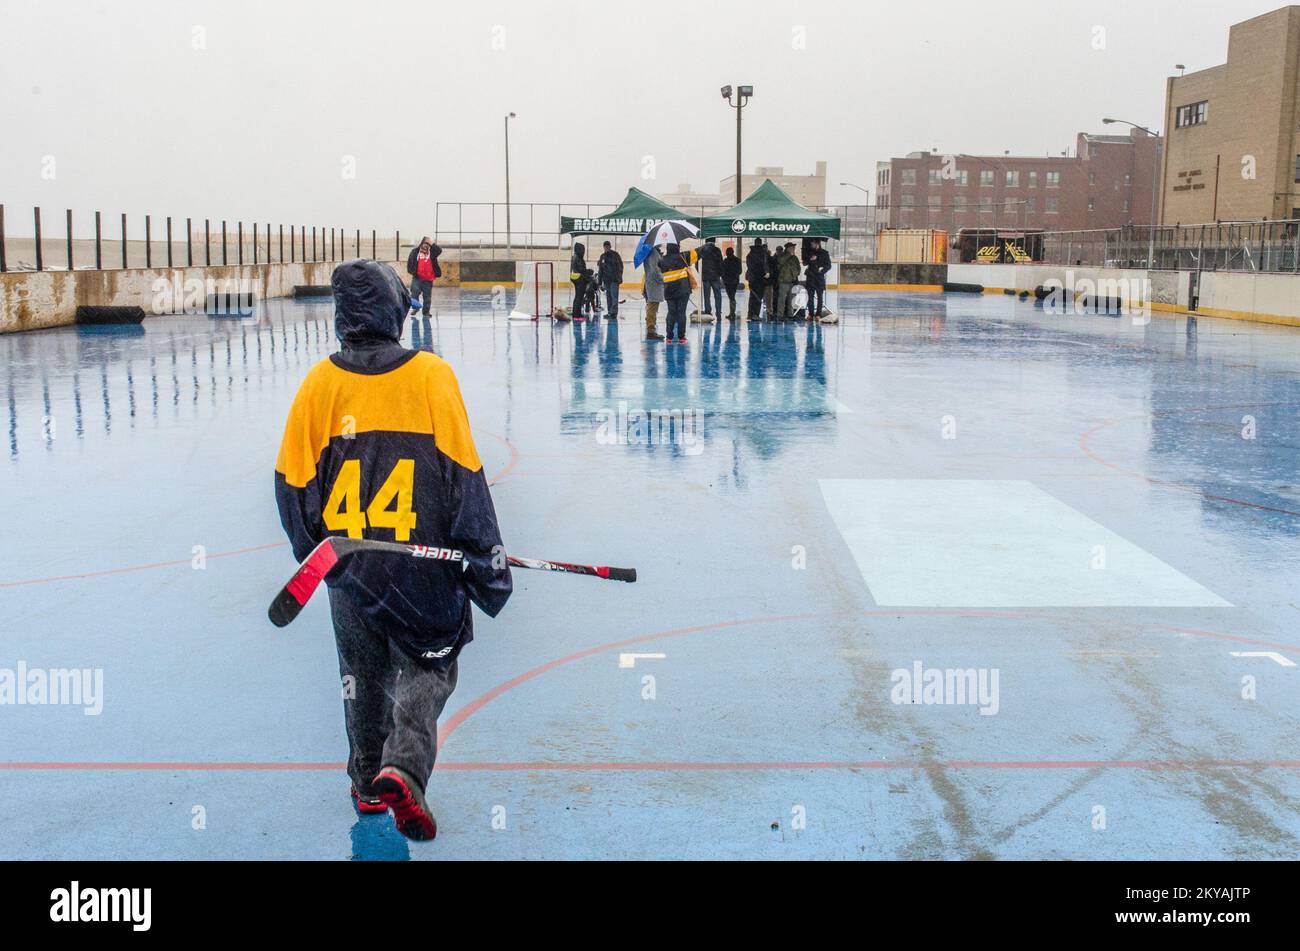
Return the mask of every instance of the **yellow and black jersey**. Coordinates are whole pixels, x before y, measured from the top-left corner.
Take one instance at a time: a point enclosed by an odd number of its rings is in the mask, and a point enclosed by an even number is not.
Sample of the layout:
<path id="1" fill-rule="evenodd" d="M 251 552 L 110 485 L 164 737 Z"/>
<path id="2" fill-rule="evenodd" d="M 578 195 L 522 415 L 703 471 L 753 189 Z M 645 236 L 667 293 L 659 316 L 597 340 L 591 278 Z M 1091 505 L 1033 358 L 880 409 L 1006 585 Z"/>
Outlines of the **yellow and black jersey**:
<path id="1" fill-rule="evenodd" d="M 429 561 L 413 568 L 410 560 L 377 554 L 356 556 L 325 581 L 353 601 L 357 610 L 375 630 L 386 632 L 418 657 L 450 659 L 472 638 L 471 600 L 492 617 L 501 610 L 513 589 L 496 517 L 455 374 L 447 363 L 433 353 L 404 350 L 394 342 L 382 367 L 349 363 L 345 351 L 315 365 L 303 381 L 288 416 L 276 466 L 275 489 L 281 519 L 299 562 L 328 534 L 458 549 L 464 553 L 465 563 Z"/>
<path id="2" fill-rule="evenodd" d="M 692 250 L 685 252 L 678 251 L 669 253 L 661 258 L 659 266 L 663 276 L 663 280 L 666 285 L 679 281 L 688 281 L 689 287 L 689 268 L 699 260 L 699 251 Z"/>

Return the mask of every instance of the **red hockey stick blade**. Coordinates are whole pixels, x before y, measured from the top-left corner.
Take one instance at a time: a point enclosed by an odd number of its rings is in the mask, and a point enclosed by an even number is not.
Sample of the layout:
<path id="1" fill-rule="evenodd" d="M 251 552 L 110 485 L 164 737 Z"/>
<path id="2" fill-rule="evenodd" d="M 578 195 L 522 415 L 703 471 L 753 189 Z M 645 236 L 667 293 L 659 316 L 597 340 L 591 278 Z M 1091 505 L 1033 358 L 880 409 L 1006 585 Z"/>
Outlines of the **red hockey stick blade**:
<path id="1" fill-rule="evenodd" d="M 325 576 L 339 562 L 340 554 L 337 545 L 342 539 L 328 537 L 321 542 L 303 562 L 293 576 L 273 601 L 268 611 L 269 620 L 277 627 L 285 627 L 295 619 L 310 599 Z"/>

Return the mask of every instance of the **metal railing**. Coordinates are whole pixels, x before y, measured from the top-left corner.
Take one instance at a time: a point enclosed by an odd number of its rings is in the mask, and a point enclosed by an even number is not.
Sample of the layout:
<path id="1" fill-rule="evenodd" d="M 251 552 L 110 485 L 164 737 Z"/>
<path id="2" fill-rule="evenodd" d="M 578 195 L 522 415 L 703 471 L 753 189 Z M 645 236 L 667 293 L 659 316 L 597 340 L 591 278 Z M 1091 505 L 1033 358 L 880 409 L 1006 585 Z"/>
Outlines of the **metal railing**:
<path id="1" fill-rule="evenodd" d="M 1228 221 L 1209 224 L 1164 226 L 1153 229 L 1141 225 L 1108 230 L 1048 232 L 1043 235 L 1043 264 L 1116 267 L 1151 270 L 1228 271 L 1276 273 L 1300 273 L 1300 220 L 1280 221 Z"/>
<path id="2" fill-rule="evenodd" d="M 398 261 L 403 247 L 400 230 L 381 236 L 376 230 L 301 224 L 291 225 L 223 219 L 143 216 L 131 222 L 124 213 L 114 222 L 95 210 L 92 225 L 86 225 L 79 235 L 74 229 L 74 212 L 67 209 L 57 235 L 51 237 L 38 207 L 32 210 L 32 231 L 28 234 L 6 234 L 6 208 L 0 204 L 0 271 L 93 270 L 166 267 L 225 266 L 341 261 L 353 256 L 385 261 Z"/>

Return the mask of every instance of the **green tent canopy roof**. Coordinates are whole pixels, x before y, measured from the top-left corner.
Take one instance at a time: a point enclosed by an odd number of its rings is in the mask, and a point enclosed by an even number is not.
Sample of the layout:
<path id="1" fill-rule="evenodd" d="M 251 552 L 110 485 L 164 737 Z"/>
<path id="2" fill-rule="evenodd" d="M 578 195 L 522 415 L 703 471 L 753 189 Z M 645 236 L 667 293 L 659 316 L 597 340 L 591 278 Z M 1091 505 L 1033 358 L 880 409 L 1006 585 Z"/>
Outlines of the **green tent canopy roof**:
<path id="1" fill-rule="evenodd" d="M 780 187 L 768 179 L 748 198 L 729 210 L 706 216 L 703 225 L 703 237 L 797 237 L 840 238 L 840 221 L 838 217 L 811 211 L 798 204 Z"/>
<path id="2" fill-rule="evenodd" d="M 561 234 L 598 235 L 643 235 L 653 226 L 668 220 L 682 220 L 699 227 L 701 222 L 699 217 L 690 216 L 633 186 L 619 207 L 612 212 L 599 217 L 589 218 L 561 216 Z"/>

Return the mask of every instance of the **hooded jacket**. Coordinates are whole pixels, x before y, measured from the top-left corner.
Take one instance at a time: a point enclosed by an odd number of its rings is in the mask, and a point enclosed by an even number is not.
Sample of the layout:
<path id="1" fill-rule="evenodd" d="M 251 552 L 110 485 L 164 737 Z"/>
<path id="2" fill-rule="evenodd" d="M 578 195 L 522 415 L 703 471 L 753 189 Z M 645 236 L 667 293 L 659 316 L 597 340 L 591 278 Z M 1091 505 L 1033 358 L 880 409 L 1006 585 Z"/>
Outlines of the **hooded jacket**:
<path id="1" fill-rule="evenodd" d="M 513 590 L 495 513 L 455 375 L 448 364 L 431 352 L 406 350 L 399 342 L 410 298 L 391 268 L 371 261 L 355 260 L 338 265 L 332 276 L 340 352 L 313 366 L 303 381 L 290 410 L 276 465 L 275 490 L 282 524 L 299 562 L 328 534 L 462 550 L 465 562 L 428 561 L 413 567 L 410 559 L 364 553 L 344 562 L 324 580 L 350 599 L 371 629 L 388 634 L 403 650 L 429 664 L 448 664 L 472 638 L 471 601 L 492 617 L 500 612 Z"/>
<path id="2" fill-rule="evenodd" d="M 723 253 L 716 245 L 706 242 L 699 250 L 699 268 L 702 280 L 707 281 L 720 280 L 722 275 Z"/>
<path id="3" fill-rule="evenodd" d="M 762 288 L 767 282 L 769 262 L 766 248 L 760 244 L 755 244 L 746 256 L 746 281 L 752 287 Z"/>
<path id="4" fill-rule="evenodd" d="M 700 258 L 697 250 L 682 252 L 678 244 L 667 244 L 666 253 L 660 260 L 658 266 L 663 278 L 665 299 L 674 300 L 690 296 L 691 288 L 688 270 Z"/>
<path id="5" fill-rule="evenodd" d="M 583 278 L 589 278 L 593 277 L 593 272 L 587 265 L 585 259 L 585 244 L 575 242 L 570 264 L 570 281 L 577 281 Z"/>

